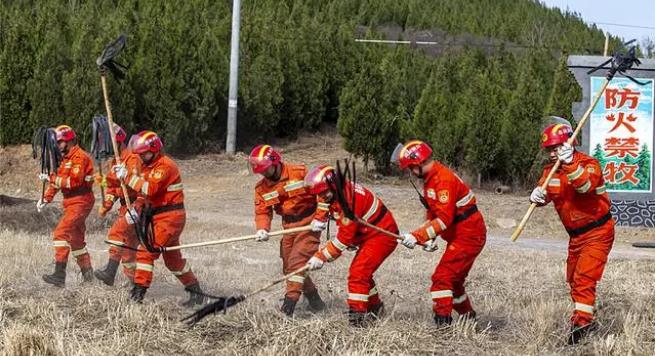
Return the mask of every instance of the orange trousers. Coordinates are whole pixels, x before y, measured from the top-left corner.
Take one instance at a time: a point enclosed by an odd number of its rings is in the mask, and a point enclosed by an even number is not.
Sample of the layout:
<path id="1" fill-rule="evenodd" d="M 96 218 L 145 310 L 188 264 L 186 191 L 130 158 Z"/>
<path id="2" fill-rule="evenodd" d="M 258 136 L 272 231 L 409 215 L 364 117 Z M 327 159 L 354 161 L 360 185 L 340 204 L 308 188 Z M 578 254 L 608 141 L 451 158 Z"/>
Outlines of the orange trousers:
<path id="1" fill-rule="evenodd" d="M 571 290 L 571 296 L 574 303 L 574 310 L 571 319 L 572 324 L 579 326 L 587 325 L 593 321 L 596 292 L 596 286 L 602 277 L 607 260 L 614 241 L 614 221 L 610 220 L 604 225 L 579 236 L 572 237 L 569 242 L 566 276 Z"/>
<path id="2" fill-rule="evenodd" d="M 472 305 L 470 299 L 466 293 L 464 285 L 466 279 L 477 257 L 480 253 L 485 245 L 486 239 L 485 235 L 476 236 L 457 237 L 447 245 L 444 253 L 432 276 L 431 296 L 433 301 L 433 310 L 436 316 L 445 317 L 450 317 L 453 309 L 461 315 L 469 313 L 473 311 Z"/>
<path id="3" fill-rule="evenodd" d="M 136 234 L 135 226 L 129 225 L 125 219 L 126 207 L 121 206 L 119 210 L 119 215 L 112 225 L 108 233 L 108 240 L 117 245 L 126 246 L 132 248 L 136 248 L 139 244 Z M 126 277 L 131 281 L 133 281 L 136 267 L 136 251 L 125 248 L 121 248 L 117 246 L 111 245 L 108 250 L 109 255 L 109 259 L 118 262 L 122 262 L 123 270 Z"/>
<path id="4" fill-rule="evenodd" d="M 86 227 L 85 222 L 93 207 L 95 200 L 92 192 L 86 194 L 66 199 L 63 202 L 64 214 L 54 231 L 53 243 L 55 251 L 55 261 L 59 263 L 68 263 L 69 253 L 76 258 L 77 263 L 81 270 L 86 270 L 91 268 L 91 260 L 86 247 L 85 237 Z"/>
<path id="5" fill-rule="evenodd" d="M 283 273 L 287 274 L 304 266 L 311 257 L 318 251 L 321 233 L 309 231 L 290 235 L 284 235 L 281 240 L 280 245 L 280 254 L 283 264 Z M 288 279 L 286 283 L 286 297 L 292 300 L 298 301 L 301 294 L 315 291 L 316 287 L 310 277 L 306 274 L 299 274 Z M 284 226 L 285 229 L 297 226 L 303 226 L 303 224 L 295 224 L 292 226 Z M 305 226 L 310 222 L 305 222 Z"/>
<path id="6" fill-rule="evenodd" d="M 146 288 L 150 286 L 153 278 L 154 262 L 161 254 L 166 266 L 178 279 L 184 286 L 189 286 L 198 283 L 198 282 L 187 261 L 183 258 L 180 250 L 162 253 L 153 253 L 140 250 L 146 248 L 142 246 L 136 254 L 136 267 L 134 279 L 135 284 Z M 179 246 L 180 236 L 185 226 L 186 218 L 186 214 L 184 210 L 180 209 L 166 212 L 155 215 L 153 219 L 154 229 L 154 247 Z"/>

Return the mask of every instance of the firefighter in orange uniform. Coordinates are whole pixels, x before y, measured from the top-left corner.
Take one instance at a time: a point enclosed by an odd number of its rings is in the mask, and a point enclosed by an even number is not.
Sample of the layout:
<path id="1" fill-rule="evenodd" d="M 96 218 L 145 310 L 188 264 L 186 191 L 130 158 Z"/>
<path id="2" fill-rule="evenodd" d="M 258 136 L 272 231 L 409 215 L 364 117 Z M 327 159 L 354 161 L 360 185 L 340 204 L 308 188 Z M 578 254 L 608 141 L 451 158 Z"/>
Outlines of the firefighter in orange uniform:
<path id="1" fill-rule="evenodd" d="M 153 248 L 180 245 L 180 237 L 186 222 L 183 188 L 180 172 L 175 162 L 169 157 L 161 152 L 163 144 L 157 134 L 151 131 L 142 131 L 133 142 L 132 151 L 140 156 L 142 163 L 142 173 L 130 172 L 124 164 L 118 165 L 113 168 L 116 176 L 145 199 L 148 208 L 146 213 L 152 219 L 153 241 Z M 205 303 L 205 297 L 195 276 L 188 263 L 179 250 L 162 253 L 164 262 L 166 266 L 190 292 L 190 299 L 182 305 L 189 307 Z M 136 255 L 136 268 L 134 278 L 134 286 L 131 293 L 131 299 L 138 303 L 142 302 L 147 290 L 150 286 L 153 278 L 154 261 L 159 258 L 161 252 L 149 252 L 142 245 Z M 138 215 L 136 209 L 133 207 L 127 211 L 125 218 L 128 224 L 133 225 Z"/>
<path id="2" fill-rule="evenodd" d="M 96 180 L 106 186 L 106 193 L 102 205 L 97 212 L 102 218 L 112 209 L 116 201 L 120 201 L 119 215 L 112 225 L 108 233 L 108 240 L 113 244 L 108 248 L 109 258 L 107 264 L 103 269 L 95 271 L 95 277 L 107 285 L 113 286 L 118 267 L 122 261 L 124 275 L 133 283 L 136 264 L 136 253 L 133 249 L 139 244 L 134 227 L 128 224 L 124 217 L 127 211 L 126 203 L 120 182 L 115 173 L 110 170 L 106 177 L 96 176 Z M 129 172 L 140 174 L 142 162 L 139 156 L 126 147 L 125 142 L 128 134 L 119 126 L 114 123 L 114 129 L 116 140 L 119 146 L 121 162 L 125 165 Z M 138 199 L 137 192 L 128 187 L 129 201 L 136 206 L 142 205 L 142 199 Z M 115 158 L 111 164 L 116 165 Z M 124 246 L 129 248 L 120 248 Z"/>
<path id="3" fill-rule="evenodd" d="M 570 237 L 567 264 L 567 281 L 570 286 L 574 309 L 571 319 L 571 330 L 566 340 L 571 344 L 577 344 L 595 325 L 593 321 L 596 286 L 602 276 L 614 239 L 614 222 L 610 213 L 611 202 L 606 192 L 602 168 L 597 160 L 583 153 L 577 151 L 567 142 L 573 132 L 572 128 L 565 124 L 553 124 L 546 128 L 542 137 L 542 147 L 548 151 L 552 162 L 561 160 L 561 166 L 549 182 L 546 191 L 540 188 L 553 165 L 546 166 L 538 187 L 534 189 L 529 200 L 541 207 L 552 201 Z"/>
<path id="4" fill-rule="evenodd" d="M 464 318 L 475 318 L 476 314 L 464 286 L 465 280 L 475 261 L 485 245 L 486 239 L 486 228 L 483 218 L 476 205 L 476 199 L 470 188 L 453 172 L 432 158 L 432 149 L 424 142 L 416 140 L 398 146 L 392 157 L 392 161 L 397 161 L 402 169 L 409 169 L 413 175 L 424 181 L 422 200 L 427 210 L 426 221 L 421 227 L 410 233 L 403 234 L 405 238 L 401 243 L 408 248 L 413 248 L 417 243 L 435 247 L 438 235 L 447 242 L 445 251 L 432 276 L 431 296 L 433 302 L 434 320 L 437 325 L 447 325 L 453 321 L 451 314 L 453 309 Z"/>
<path id="5" fill-rule="evenodd" d="M 286 229 L 312 224 L 312 231 L 286 235 L 282 237 L 280 244 L 280 254 L 283 264 L 283 273 L 287 274 L 304 266 L 314 253 L 318 250 L 321 232 L 325 229 L 329 207 L 324 203 L 317 203 L 316 197 L 308 193 L 304 185 L 304 180 L 307 170 L 304 165 L 281 162 L 281 155 L 268 145 L 258 145 L 251 152 L 248 159 L 252 171 L 263 176 L 255 188 L 255 223 L 257 230 L 257 241 L 267 241 L 274 212 L 282 217 L 282 227 Z M 325 306 L 314 284 L 309 276 L 300 274 L 292 277 L 287 281 L 285 297 L 280 311 L 291 317 L 302 293 L 308 301 L 310 309 L 315 312 L 323 310 Z"/>
<path id="6" fill-rule="evenodd" d="M 373 275 L 385 260 L 395 249 L 397 245 L 396 239 L 351 220 L 344 216 L 343 208 L 336 198 L 335 169 L 330 166 L 318 166 L 311 170 L 305 179 L 309 192 L 319 196 L 320 200 L 330 204 L 330 212 L 337 222 L 339 229 L 336 237 L 330 241 L 307 262 L 311 270 L 321 269 L 325 261 L 331 262 L 338 258 L 346 248 L 358 247 L 358 251 L 353 259 L 349 270 L 348 283 L 348 292 L 349 320 L 352 326 L 361 327 L 381 316 L 383 307 Z M 391 213 L 377 196 L 363 186 L 346 181 L 343 196 L 350 201 L 354 194 L 354 215 L 373 225 L 393 233 L 398 234 L 398 228 Z"/>
<path id="7" fill-rule="evenodd" d="M 39 179 L 45 182 L 49 182 L 49 187 L 43 198 L 37 202 L 37 208 L 39 212 L 52 201 L 57 192 L 61 191 L 63 195 L 63 202 L 64 214 L 54 231 L 55 265 L 55 273 L 43 276 L 44 281 L 62 288 L 65 284 L 67 263 L 70 252 L 76 259 L 77 263 L 81 270 L 84 282 L 89 282 L 93 280 L 93 273 L 90 256 L 86 248 L 85 235 L 86 228 L 85 223 L 86 219 L 93 207 L 95 200 L 92 190 L 93 180 L 93 163 L 91 158 L 77 143 L 76 135 L 72 128 L 66 125 L 62 125 L 55 128 L 56 139 L 59 149 L 63 155 L 63 160 L 60 165 L 57 172 L 49 177 L 43 173 L 39 175 Z"/>

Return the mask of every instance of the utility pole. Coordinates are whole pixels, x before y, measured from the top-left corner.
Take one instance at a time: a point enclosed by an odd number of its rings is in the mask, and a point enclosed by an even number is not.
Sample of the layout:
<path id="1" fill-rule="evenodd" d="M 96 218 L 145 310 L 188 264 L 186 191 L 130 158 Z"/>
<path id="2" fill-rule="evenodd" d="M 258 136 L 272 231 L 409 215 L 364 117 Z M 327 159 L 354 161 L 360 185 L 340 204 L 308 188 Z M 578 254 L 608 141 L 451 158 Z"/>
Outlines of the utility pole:
<path id="1" fill-rule="evenodd" d="M 239 41 L 240 19 L 240 0 L 233 0 L 232 19 L 231 48 L 229 88 L 228 113 L 226 148 L 226 153 L 230 154 L 234 154 L 236 150 L 237 118 L 238 90 L 238 77 L 239 55 Z"/>
<path id="2" fill-rule="evenodd" d="M 607 56 L 609 44 L 609 35 L 607 31 L 605 31 L 605 38 L 603 54 L 604 57 L 608 57 Z"/>

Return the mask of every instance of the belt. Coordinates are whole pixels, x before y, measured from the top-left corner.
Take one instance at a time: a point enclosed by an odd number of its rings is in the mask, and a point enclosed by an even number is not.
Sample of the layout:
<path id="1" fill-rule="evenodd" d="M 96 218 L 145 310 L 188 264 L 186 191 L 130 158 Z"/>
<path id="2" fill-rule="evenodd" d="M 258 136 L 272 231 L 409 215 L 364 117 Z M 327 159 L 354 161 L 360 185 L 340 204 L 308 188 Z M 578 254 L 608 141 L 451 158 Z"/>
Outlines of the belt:
<path id="1" fill-rule="evenodd" d="M 603 225 L 611 219 L 613 218 L 610 212 L 607 212 L 604 216 L 597 220 L 593 222 L 578 228 L 570 229 L 566 229 L 570 237 L 575 237 L 579 235 L 583 234 Z"/>
<path id="2" fill-rule="evenodd" d="M 377 216 L 371 222 L 370 220 L 370 224 L 375 225 L 381 221 L 388 212 L 388 210 L 385 205 L 382 205 L 382 206 Z"/>
<path id="3" fill-rule="evenodd" d="M 456 224 L 463 221 L 472 215 L 478 212 L 478 208 L 477 205 L 473 205 L 466 210 L 461 214 L 455 216 L 453 220 L 453 224 Z"/>
<path id="4" fill-rule="evenodd" d="M 151 215 L 155 215 L 160 214 L 166 212 L 177 210 L 181 210 L 185 208 L 183 203 L 180 204 L 176 204 L 163 206 L 151 209 Z"/>
<path id="5" fill-rule="evenodd" d="M 282 219 L 284 223 L 295 223 L 315 214 L 316 209 L 314 206 L 313 208 L 309 208 L 302 212 L 298 214 L 294 215 L 284 215 L 283 214 Z"/>
<path id="6" fill-rule="evenodd" d="M 68 192 L 62 192 L 64 198 L 70 198 L 79 196 L 84 195 L 90 193 L 92 193 L 92 188 L 90 187 L 81 187 L 74 190 L 72 190 Z"/>

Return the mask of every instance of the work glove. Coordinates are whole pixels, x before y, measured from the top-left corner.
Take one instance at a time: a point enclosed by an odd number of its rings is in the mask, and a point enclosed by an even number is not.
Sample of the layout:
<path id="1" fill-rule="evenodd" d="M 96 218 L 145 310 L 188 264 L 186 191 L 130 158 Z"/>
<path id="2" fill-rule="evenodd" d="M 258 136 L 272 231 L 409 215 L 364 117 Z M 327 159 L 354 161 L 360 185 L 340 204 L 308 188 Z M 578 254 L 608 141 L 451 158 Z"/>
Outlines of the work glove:
<path id="1" fill-rule="evenodd" d="M 40 173 L 38 174 L 38 178 L 41 182 L 45 182 L 45 183 L 49 182 L 49 178 L 48 174 L 44 173 Z"/>
<path id="2" fill-rule="evenodd" d="M 572 146 L 567 142 L 565 142 L 556 149 L 556 152 L 559 160 L 564 164 L 571 164 L 573 160 L 573 156 L 574 150 Z"/>
<path id="3" fill-rule="evenodd" d="M 40 198 L 36 204 L 37 213 L 38 211 L 40 214 L 42 210 L 47 206 L 49 202 L 45 201 L 42 197 L 41 200 Z"/>
<path id="4" fill-rule="evenodd" d="M 435 239 L 427 241 L 423 246 L 423 250 L 427 252 L 433 252 L 438 250 L 438 245 L 436 237 Z"/>
<path id="5" fill-rule="evenodd" d="M 311 224 L 312 227 L 311 231 L 314 232 L 321 232 L 326 229 L 327 223 L 328 222 L 319 221 L 321 220 L 314 219 Z"/>
<path id="6" fill-rule="evenodd" d="M 536 187 L 532 192 L 530 196 L 530 200 L 532 203 L 539 204 L 545 204 L 546 202 L 546 191 L 540 187 Z"/>
<path id="7" fill-rule="evenodd" d="M 128 171 L 125 165 L 121 163 L 121 164 L 112 166 L 112 169 L 116 175 L 118 179 L 123 180 L 125 180 L 126 179 L 128 175 Z"/>
<path id="8" fill-rule="evenodd" d="M 324 264 L 324 261 L 319 258 L 315 256 L 314 256 L 307 262 L 307 266 L 308 264 L 310 270 L 317 270 L 322 268 Z"/>
<path id="9" fill-rule="evenodd" d="M 416 246 L 417 242 L 416 238 L 413 234 L 409 233 L 403 233 L 402 236 L 403 236 L 403 240 L 401 242 L 402 245 L 410 249 L 412 249 Z"/>
<path id="10" fill-rule="evenodd" d="M 269 237 L 269 232 L 263 229 L 261 229 L 256 232 L 256 236 L 255 239 L 257 242 L 268 241 Z"/>
<path id="11" fill-rule="evenodd" d="M 125 217 L 126 220 L 129 225 L 134 225 L 138 220 L 138 215 L 134 207 L 132 207 L 126 212 Z"/>

